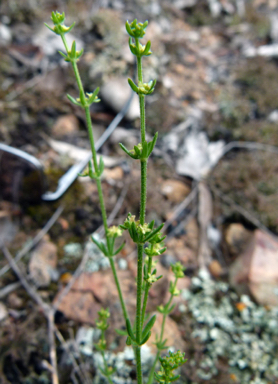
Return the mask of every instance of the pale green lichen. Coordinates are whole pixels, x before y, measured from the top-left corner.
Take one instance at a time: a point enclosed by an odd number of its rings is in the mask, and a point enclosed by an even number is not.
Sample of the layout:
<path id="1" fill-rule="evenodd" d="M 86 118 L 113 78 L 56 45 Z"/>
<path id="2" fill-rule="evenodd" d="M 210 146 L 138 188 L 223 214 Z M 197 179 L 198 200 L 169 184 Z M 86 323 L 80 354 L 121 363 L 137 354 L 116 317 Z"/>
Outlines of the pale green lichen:
<path id="1" fill-rule="evenodd" d="M 205 354 L 201 362 L 196 363 L 197 375 L 204 380 L 209 380 L 218 374 L 218 359 L 226 358 L 230 367 L 230 372 L 237 381 L 242 384 L 266 384 L 270 382 L 276 382 L 278 378 L 278 308 L 267 309 L 254 303 L 248 296 L 244 295 L 240 297 L 230 289 L 227 283 L 213 281 L 206 271 L 201 271 L 198 277 L 192 278 L 192 291 L 183 291 L 183 296 L 187 301 L 188 309 L 196 323 L 192 336 L 197 338 L 206 345 Z"/>

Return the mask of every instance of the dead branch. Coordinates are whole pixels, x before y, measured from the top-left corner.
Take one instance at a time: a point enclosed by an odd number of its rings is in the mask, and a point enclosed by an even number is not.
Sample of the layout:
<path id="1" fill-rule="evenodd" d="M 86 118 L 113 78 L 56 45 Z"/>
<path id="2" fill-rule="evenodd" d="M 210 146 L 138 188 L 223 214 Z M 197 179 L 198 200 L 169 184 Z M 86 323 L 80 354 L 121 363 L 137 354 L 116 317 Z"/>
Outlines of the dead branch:
<path id="1" fill-rule="evenodd" d="M 40 242 L 46 233 L 47 233 L 57 220 L 63 211 L 64 210 L 64 206 L 60 205 L 46 224 L 40 231 L 32 240 L 31 242 L 26 245 L 23 249 L 19 251 L 13 260 L 14 264 L 20 261 L 32 248 Z M 9 271 L 10 267 L 9 265 L 5 265 L 0 271 L 0 276 L 4 275 L 5 273 Z"/>

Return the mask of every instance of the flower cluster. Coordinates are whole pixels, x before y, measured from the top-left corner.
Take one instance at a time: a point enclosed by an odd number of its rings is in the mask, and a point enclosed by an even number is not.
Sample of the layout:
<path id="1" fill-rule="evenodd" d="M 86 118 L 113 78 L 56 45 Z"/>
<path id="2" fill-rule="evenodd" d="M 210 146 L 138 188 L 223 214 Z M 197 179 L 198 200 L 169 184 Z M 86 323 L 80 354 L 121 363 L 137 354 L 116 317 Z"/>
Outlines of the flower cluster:
<path id="1" fill-rule="evenodd" d="M 160 230 L 163 228 L 164 224 L 159 225 L 158 227 L 154 229 L 154 224 L 155 224 L 154 220 L 148 224 L 149 223 L 140 224 L 140 221 L 135 221 L 135 216 L 129 213 L 126 220 L 125 220 L 123 225 L 120 225 L 120 228 L 124 230 L 128 230 L 130 236 L 135 243 L 140 244 L 144 244 L 147 242 L 154 245 L 160 243 L 164 240 L 166 236 L 162 237 Z M 146 253 L 149 256 L 156 256 L 158 251 L 156 246 L 154 251 L 151 251 L 151 247 Z M 162 248 L 160 254 L 164 252 L 167 248 Z M 146 250 L 148 248 L 145 248 L 145 252 Z"/>
<path id="2" fill-rule="evenodd" d="M 188 360 L 184 358 L 185 353 L 182 353 L 178 350 L 176 353 L 169 351 L 169 356 L 166 356 L 162 358 L 161 357 L 159 358 L 161 365 L 161 370 L 157 373 L 154 374 L 156 379 L 159 383 L 169 383 L 175 381 L 179 379 L 180 375 L 175 375 L 173 371 L 178 368 L 182 365 Z"/>

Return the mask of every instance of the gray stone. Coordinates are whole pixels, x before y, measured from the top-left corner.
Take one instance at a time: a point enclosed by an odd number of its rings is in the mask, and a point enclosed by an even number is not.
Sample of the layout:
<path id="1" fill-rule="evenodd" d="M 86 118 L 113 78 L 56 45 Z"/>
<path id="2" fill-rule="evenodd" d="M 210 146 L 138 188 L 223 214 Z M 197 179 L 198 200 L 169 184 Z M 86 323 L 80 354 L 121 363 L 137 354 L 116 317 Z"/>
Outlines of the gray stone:
<path id="1" fill-rule="evenodd" d="M 120 112 L 130 95 L 131 89 L 126 79 L 124 78 L 115 78 L 117 79 L 112 79 L 105 84 L 101 89 L 100 95 L 102 100 L 107 104 L 116 112 Z M 140 113 L 139 102 L 138 97 L 134 96 L 132 100 L 131 105 L 125 117 L 129 120 L 133 120 L 139 117 Z"/>

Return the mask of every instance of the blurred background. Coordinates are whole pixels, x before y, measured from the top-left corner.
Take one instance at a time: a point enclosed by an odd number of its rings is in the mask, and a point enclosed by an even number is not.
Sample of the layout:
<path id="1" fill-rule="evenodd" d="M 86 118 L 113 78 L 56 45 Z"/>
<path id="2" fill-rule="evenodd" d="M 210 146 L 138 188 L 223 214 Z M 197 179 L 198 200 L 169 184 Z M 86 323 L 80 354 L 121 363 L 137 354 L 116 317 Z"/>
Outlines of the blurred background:
<path id="1" fill-rule="evenodd" d="M 149 164 L 147 219 L 166 223 L 167 250 L 158 263 L 165 280 L 152 291 L 149 310 L 152 311 L 168 297 L 165 288 L 171 277 L 170 264 L 178 260 L 187 268 L 180 288 L 182 293 L 167 329 L 168 343 L 186 351 L 187 363 L 183 366 L 180 383 L 242 383 L 265 384 L 278 382 L 278 239 L 278 96 L 278 0 L 123 0 L 83 1 L 1 0 L 0 5 L 0 142 L 25 151 L 38 159 L 43 166 L 48 190 L 55 191 L 60 177 L 90 150 L 83 111 L 69 102 L 66 95 L 79 96 L 72 69 L 57 51 L 65 52 L 60 38 L 46 28 L 44 22 L 52 26 L 51 11 L 66 13 L 66 25 L 77 22 L 67 37 L 69 42 L 76 41 L 77 49 L 85 49 L 78 64 L 86 93 L 100 87 L 101 102 L 91 106 L 91 115 L 96 139 L 100 137 L 131 94 L 126 78 L 135 76 L 134 58 L 129 50 L 125 22 L 129 20 L 150 21 L 143 43 L 151 40 L 153 54 L 143 60 L 144 82 L 157 79 L 156 91 L 146 98 L 146 119 L 149 138 L 159 131 L 158 143 Z M 103 233 L 96 186 L 86 178 L 79 178 L 57 202 L 39 202 L 32 198 L 34 190 L 29 190 L 29 203 L 2 199 L 0 203 L 0 246 L 5 245 L 12 255 L 18 257 L 21 270 L 46 303 L 55 302 L 55 297 L 72 278 L 78 266 L 82 265 L 72 290 L 63 299 L 55 318 L 55 323 L 65 340 L 57 342 L 58 368 L 61 383 L 89 382 L 104 383 L 97 369 L 97 358 L 93 348 L 95 318 L 101 306 L 110 306 L 112 319 L 119 328 L 123 325 L 115 297 L 108 294 L 114 290 L 106 259 L 99 255 L 88 239 L 93 232 Z M 0 250 L 0 380 L 4 383 L 51 383 L 51 376 L 47 368 L 49 341 L 46 332 L 46 322 L 39 309 L 18 282 L 18 278 L 8 267 L 8 262 Z M 128 113 L 101 149 L 106 166 L 103 183 L 107 209 L 112 223 L 120 224 L 130 212 L 138 215 L 140 175 L 137 163 L 129 161 L 118 146 L 119 141 L 130 149 L 139 142 L 139 106 L 135 95 Z M 117 261 L 126 296 L 134 294 L 135 253 L 130 240 L 126 238 L 127 244 Z M 125 351 L 124 345 L 111 330 L 109 337 L 112 352 L 110 358 L 115 365 L 132 360 L 128 354 L 119 356 L 119 351 Z M 126 368 L 116 374 L 115 383 L 134 383 L 134 368 L 127 363 Z M 81 377 L 69 356 L 68 348 L 74 352 Z M 150 343 L 145 371 L 147 375 L 153 351 Z M 128 300 L 129 310 L 133 311 L 134 301 Z M 93 274 L 95 279 L 84 278 Z"/>

